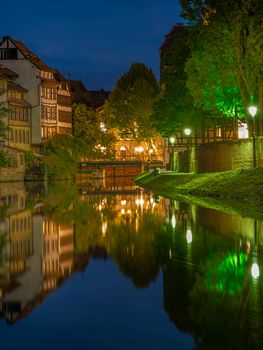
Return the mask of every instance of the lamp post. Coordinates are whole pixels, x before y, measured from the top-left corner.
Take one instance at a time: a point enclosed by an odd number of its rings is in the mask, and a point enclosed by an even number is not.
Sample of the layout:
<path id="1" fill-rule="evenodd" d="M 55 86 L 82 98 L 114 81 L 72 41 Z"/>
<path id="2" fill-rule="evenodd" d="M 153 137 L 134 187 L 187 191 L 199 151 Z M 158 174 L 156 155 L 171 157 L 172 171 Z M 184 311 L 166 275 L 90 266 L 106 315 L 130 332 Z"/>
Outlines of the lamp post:
<path id="1" fill-rule="evenodd" d="M 191 132 L 191 129 L 187 128 L 184 131 L 185 136 L 186 134 L 187 140 L 187 147 L 186 162 L 186 171 L 188 174 L 189 170 L 189 144 Z"/>
<path id="2" fill-rule="evenodd" d="M 169 140 L 172 147 L 172 151 L 170 159 L 170 164 L 171 164 L 170 166 L 171 170 L 174 170 L 174 165 L 173 167 L 174 163 L 173 165 L 174 161 L 174 147 L 175 139 L 174 137 L 170 137 L 170 138 Z"/>
<path id="3" fill-rule="evenodd" d="M 252 134 L 253 150 L 253 166 L 255 169 L 256 165 L 256 150 L 255 133 L 255 116 L 257 112 L 257 107 L 253 106 L 250 106 L 248 109 L 249 113 L 251 116 L 253 120 L 253 129 Z"/>

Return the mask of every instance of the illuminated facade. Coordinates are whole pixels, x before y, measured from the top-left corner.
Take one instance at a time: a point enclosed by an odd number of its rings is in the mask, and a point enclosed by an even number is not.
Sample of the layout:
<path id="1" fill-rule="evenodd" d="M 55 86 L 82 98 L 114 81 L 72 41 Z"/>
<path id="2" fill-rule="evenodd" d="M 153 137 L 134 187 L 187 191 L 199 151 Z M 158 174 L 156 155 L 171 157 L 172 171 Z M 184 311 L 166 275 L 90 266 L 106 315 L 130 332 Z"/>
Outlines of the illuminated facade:
<path id="1" fill-rule="evenodd" d="M 60 73 L 47 65 L 37 56 L 21 42 L 5 36 L 0 45 L 0 62 L 18 75 L 16 82 L 20 86 L 27 100 L 32 107 L 31 122 L 31 146 L 38 146 L 55 134 L 60 133 L 72 134 L 72 110 L 71 97 L 68 83 Z"/>

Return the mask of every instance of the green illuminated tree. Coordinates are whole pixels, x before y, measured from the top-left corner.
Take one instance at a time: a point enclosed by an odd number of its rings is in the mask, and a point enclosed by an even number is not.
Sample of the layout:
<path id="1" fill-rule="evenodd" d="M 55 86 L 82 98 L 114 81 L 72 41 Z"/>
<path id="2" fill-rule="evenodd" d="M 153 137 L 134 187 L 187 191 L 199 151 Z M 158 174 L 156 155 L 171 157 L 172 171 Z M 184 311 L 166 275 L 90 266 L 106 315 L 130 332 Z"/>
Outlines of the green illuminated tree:
<path id="1" fill-rule="evenodd" d="M 141 140 L 150 138 L 156 133 L 153 127 L 151 118 L 153 103 L 159 92 L 159 85 L 151 69 L 147 68 L 143 63 L 136 63 L 131 65 L 129 71 L 122 76 L 118 80 L 114 89 L 106 102 L 105 108 L 105 112 L 111 126 L 119 130 L 121 137 Z"/>
<path id="2" fill-rule="evenodd" d="M 161 132 L 163 136 L 169 136 L 173 134 L 176 129 L 182 130 L 183 128 L 188 127 L 192 129 L 205 129 L 209 127 L 211 123 L 211 116 L 208 111 L 204 112 L 202 108 L 194 105 L 192 96 L 189 89 L 186 84 L 187 80 L 187 76 L 185 68 L 186 63 L 191 53 L 189 39 L 190 37 L 188 28 L 184 26 L 179 25 L 174 27 L 169 35 L 171 39 L 166 39 L 161 49 L 161 80 L 162 90 L 160 95 L 154 106 L 154 124 Z"/>
<path id="3" fill-rule="evenodd" d="M 191 50 L 192 54 L 186 65 L 187 78 L 187 86 L 193 98 L 194 105 L 207 111 L 227 117 L 243 117 L 247 112 L 247 108 L 252 99 L 257 103 L 259 102 L 259 91 L 262 79 L 263 65 L 263 34 L 261 28 L 261 21 L 263 10 L 263 4 L 259 2 L 246 0 L 232 1 L 207 0 L 203 1 L 195 0 L 181 0 L 183 15 L 191 24 L 192 42 Z"/>

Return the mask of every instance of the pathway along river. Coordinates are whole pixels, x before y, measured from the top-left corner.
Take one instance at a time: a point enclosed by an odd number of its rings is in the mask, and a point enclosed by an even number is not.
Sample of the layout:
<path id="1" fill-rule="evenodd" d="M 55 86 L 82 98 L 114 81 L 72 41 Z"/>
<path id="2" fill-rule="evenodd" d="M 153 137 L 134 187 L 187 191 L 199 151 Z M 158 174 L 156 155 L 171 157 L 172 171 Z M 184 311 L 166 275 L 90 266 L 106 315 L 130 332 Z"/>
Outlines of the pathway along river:
<path id="1" fill-rule="evenodd" d="M 0 312 L 0 336 L 2 349 L 101 349 L 150 349 L 163 350 L 186 349 L 258 349 L 263 347 L 263 307 L 262 298 L 263 276 L 262 241 L 263 223 L 250 218 L 244 218 L 156 196 L 145 192 L 126 180 L 108 187 L 102 183 L 83 185 L 56 183 L 47 188 L 36 182 L 25 188 L 22 183 L 0 184 L 0 202 L 9 206 L 0 206 Z"/>

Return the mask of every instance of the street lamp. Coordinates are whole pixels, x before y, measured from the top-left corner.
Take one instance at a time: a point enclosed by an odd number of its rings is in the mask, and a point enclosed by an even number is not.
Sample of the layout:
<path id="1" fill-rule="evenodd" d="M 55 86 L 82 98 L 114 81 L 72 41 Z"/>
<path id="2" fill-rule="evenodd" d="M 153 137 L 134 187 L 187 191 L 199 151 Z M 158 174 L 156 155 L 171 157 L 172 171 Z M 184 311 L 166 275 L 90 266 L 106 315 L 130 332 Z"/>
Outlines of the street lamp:
<path id="1" fill-rule="evenodd" d="M 253 120 L 253 129 L 252 134 L 253 150 L 253 166 L 255 169 L 256 165 L 256 150 L 255 133 L 255 116 L 257 112 L 257 107 L 255 106 L 250 106 L 248 109 L 249 113 L 251 116 Z"/>
<path id="2" fill-rule="evenodd" d="M 172 147 L 172 153 L 170 158 L 171 170 L 174 170 L 173 164 L 174 162 L 174 147 L 175 139 L 174 137 L 170 137 L 170 138 L 169 140 Z"/>
<path id="3" fill-rule="evenodd" d="M 186 172 L 189 172 L 189 146 L 190 146 L 189 144 L 191 132 L 191 129 L 187 128 L 184 131 L 184 133 L 187 137 L 187 147 L 186 162 Z"/>

